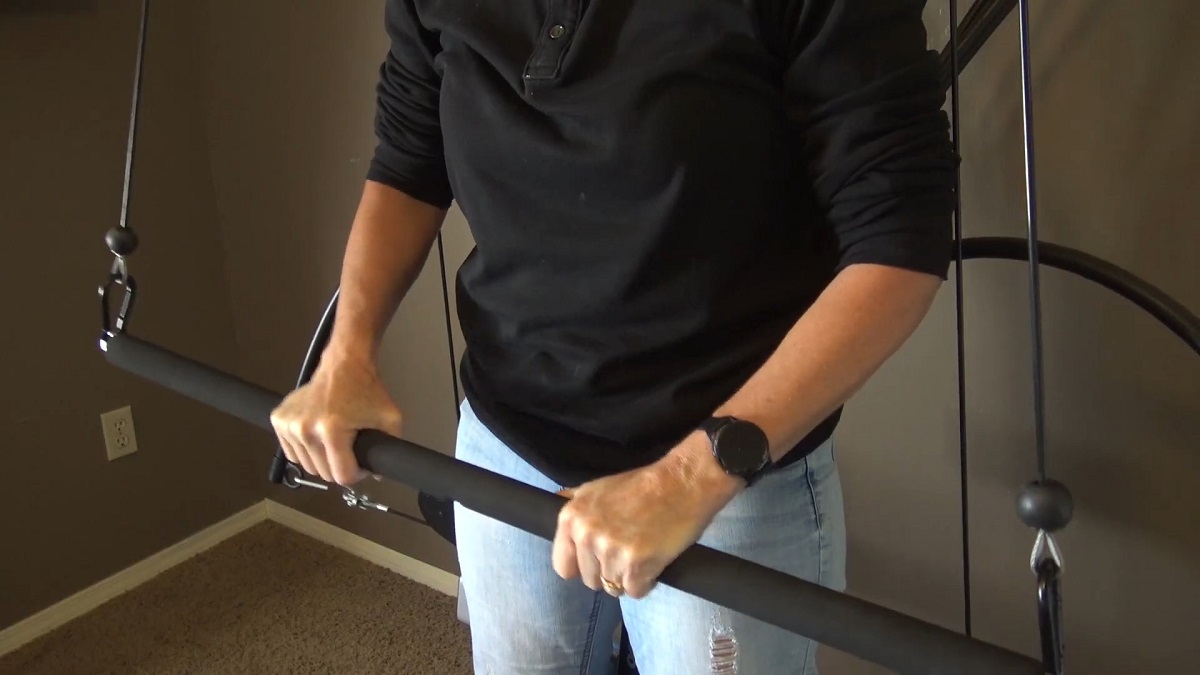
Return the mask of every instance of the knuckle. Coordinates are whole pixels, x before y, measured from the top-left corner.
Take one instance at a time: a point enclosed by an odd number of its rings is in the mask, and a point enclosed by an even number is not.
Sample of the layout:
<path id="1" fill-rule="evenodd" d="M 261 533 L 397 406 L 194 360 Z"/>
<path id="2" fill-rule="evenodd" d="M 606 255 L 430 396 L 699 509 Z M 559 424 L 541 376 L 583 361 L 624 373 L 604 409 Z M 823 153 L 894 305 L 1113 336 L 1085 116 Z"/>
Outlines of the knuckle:
<path id="1" fill-rule="evenodd" d="M 329 414 L 325 414 L 315 420 L 313 424 L 313 429 L 315 433 L 324 438 L 329 437 L 339 432 L 345 428 L 345 422 L 337 415 Z"/>
<path id="2" fill-rule="evenodd" d="M 574 510 L 569 503 L 559 510 L 558 519 L 559 526 L 571 526 L 575 518 Z"/>
<path id="3" fill-rule="evenodd" d="M 589 546 L 593 546 L 597 537 L 598 533 L 589 521 L 585 518 L 577 518 L 573 520 L 572 527 L 573 538 L 580 543 Z"/>
<path id="4" fill-rule="evenodd" d="M 599 555 L 606 556 L 614 552 L 619 547 L 615 547 L 611 538 L 601 533 L 593 533 L 589 536 L 592 549 Z"/>
<path id="5" fill-rule="evenodd" d="M 287 432 L 298 438 L 306 438 L 306 429 L 303 420 L 296 418 L 291 418 L 285 421 Z"/>

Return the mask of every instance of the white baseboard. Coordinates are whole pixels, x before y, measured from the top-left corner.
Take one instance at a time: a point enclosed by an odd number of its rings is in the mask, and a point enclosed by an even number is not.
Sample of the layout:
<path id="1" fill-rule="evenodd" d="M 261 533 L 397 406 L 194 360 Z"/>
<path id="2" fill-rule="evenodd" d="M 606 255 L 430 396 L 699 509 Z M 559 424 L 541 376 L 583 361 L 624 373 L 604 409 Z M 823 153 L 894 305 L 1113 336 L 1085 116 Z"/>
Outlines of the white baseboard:
<path id="1" fill-rule="evenodd" d="M 459 594 L 459 579 L 456 575 L 400 553 L 299 511 L 267 499 L 251 506 L 11 626 L 0 631 L 0 656 L 8 653 L 144 583 L 175 566 L 227 539 L 259 523 L 270 520 L 322 542 L 381 566 L 440 592 L 456 598 Z"/>
<path id="2" fill-rule="evenodd" d="M 459 588 L 458 576 L 429 564 L 415 559 L 292 508 L 271 500 L 265 500 L 268 519 L 373 563 L 382 566 L 407 578 L 450 596 L 457 597 Z"/>
<path id="3" fill-rule="evenodd" d="M 0 632 L 0 656 L 13 651 L 42 635 L 90 611 L 196 555 L 266 519 L 268 510 L 265 502 L 259 502 L 115 574 L 5 629 Z"/>

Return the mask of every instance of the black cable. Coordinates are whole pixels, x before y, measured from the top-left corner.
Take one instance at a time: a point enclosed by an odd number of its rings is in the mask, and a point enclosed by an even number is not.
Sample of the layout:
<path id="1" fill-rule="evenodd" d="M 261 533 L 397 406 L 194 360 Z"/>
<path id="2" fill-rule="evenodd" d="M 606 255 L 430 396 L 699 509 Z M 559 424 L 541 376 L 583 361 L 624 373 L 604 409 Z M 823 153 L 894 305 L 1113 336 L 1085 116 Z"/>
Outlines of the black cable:
<path id="1" fill-rule="evenodd" d="M 378 509 L 390 515 L 396 516 L 419 525 L 428 527 L 429 523 L 423 519 L 398 510 L 390 507 L 384 506 Z"/>
<path id="2" fill-rule="evenodd" d="M 437 236 L 437 244 L 439 259 L 446 327 L 454 401 L 453 408 L 457 419 L 461 419 L 459 382 L 455 345 L 453 335 L 453 327 L 446 266 L 443 240 L 443 236 L 440 231 Z"/>
<path id="3" fill-rule="evenodd" d="M 969 637 L 972 633 L 972 617 L 970 571 L 968 470 L 965 356 L 965 340 L 963 262 L 962 202 L 959 76 L 957 0 L 949 0 L 949 48 L 951 71 L 951 101 L 952 137 L 956 166 L 954 219 L 956 306 L 957 368 L 960 478 L 964 616 L 964 631 Z"/>
<path id="4" fill-rule="evenodd" d="M 141 99 L 141 88 L 148 21 L 149 0 L 143 0 L 141 11 L 139 34 L 136 56 L 132 96 L 131 113 L 127 141 L 121 206 L 119 224 L 120 228 L 127 228 L 128 209 L 130 200 L 132 172 L 137 132 L 137 121 L 140 109 Z"/>
<path id="5" fill-rule="evenodd" d="M 1038 475 L 1041 480 L 1046 480 L 1043 349 L 1041 318 L 1039 245 L 1037 213 L 1032 98 L 1032 80 L 1028 9 L 1028 0 L 1019 0 L 1021 67 L 1027 215 L 1027 229 L 1029 253 L 1029 291 L 1035 436 L 1036 458 Z"/>
<path id="6" fill-rule="evenodd" d="M 149 0 L 144 0 L 141 7 L 130 116 L 126 148 L 119 223 L 106 232 L 104 240 L 113 258 L 106 280 L 98 287 L 102 326 L 100 344 L 103 345 L 107 336 L 125 329 L 135 304 L 137 289 L 136 279 L 130 274 L 127 258 L 135 252 L 138 246 L 137 234 L 128 224 L 128 217 L 137 133 L 137 123 L 141 100 L 141 87 L 148 21 Z M 123 298 L 115 317 L 109 303 L 111 291 L 119 286 L 124 288 Z"/>

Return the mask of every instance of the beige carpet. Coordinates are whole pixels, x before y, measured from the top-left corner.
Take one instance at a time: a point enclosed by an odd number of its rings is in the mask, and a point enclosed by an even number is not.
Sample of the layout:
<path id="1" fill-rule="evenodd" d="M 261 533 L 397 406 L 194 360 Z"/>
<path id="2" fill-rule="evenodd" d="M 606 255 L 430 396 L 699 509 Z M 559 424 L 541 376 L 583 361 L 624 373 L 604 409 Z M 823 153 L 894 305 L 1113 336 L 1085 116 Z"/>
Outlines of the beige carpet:
<path id="1" fill-rule="evenodd" d="M 336 674 L 470 674 L 469 630 L 456 619 L 455 600 L 391 572 L 271 522 L 260 524 L 180 565 L 115 600 L 0 659 L 0 675 L 123 675 Z"/>

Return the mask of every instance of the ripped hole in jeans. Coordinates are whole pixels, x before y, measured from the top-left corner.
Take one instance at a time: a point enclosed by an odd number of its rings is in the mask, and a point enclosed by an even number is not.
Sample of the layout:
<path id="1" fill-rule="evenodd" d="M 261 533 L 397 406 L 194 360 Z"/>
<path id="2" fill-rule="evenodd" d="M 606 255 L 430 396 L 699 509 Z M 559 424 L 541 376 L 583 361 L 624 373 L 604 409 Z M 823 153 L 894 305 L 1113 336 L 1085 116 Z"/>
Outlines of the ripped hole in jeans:
<path id="1" fill-rule="evenodd" d="M 728 610 L 720 609 L 713 614 L 709 638 L 710 660 L 710 675 L 736 675 L 738 671 L 738 643 L 730 622 L 728 618 Z"/>

